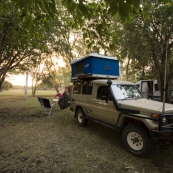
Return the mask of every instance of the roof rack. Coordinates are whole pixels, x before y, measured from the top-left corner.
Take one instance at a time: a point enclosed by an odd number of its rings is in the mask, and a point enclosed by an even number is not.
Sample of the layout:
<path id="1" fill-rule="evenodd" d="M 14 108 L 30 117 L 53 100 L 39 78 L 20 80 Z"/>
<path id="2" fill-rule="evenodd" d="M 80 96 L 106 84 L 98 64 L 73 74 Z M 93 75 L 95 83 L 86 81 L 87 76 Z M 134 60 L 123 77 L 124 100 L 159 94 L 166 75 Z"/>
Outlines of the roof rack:
<path id="1" fill-rule="evenodd" d="M 72 81 L 87 80 L 85 81 L 90 80 L 105 79 L 110 79 L 115 80 L 120 76 L 111 76 L 99 75 L 85 74 L 80 74 L 75 77 L 72 77 L 71 80 Z"/>

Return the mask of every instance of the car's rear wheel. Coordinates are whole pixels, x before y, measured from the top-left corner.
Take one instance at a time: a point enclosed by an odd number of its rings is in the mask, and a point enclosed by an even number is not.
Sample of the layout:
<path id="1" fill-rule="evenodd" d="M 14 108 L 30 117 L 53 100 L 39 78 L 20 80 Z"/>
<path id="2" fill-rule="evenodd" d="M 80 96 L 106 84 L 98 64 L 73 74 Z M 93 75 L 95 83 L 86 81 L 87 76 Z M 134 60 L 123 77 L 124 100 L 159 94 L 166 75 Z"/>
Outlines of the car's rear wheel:
<path id="1" fill-rule="evenodd" d="M 153 144 L 153 140 L 151 138 L 143 128 L 138 126 L 139 125 L 131 124 L 127 126 L 123 129 L 121 136 L 122 141 L 127 150 L 131 153 L 135 155 L 141 156 L 148 155 L 150 152 L 152 148 Z"/>
<path id="2" fill-rule="evenodd" d="M 83 126 L 87 125 L 88 121 L 88 120 L 89 119 L 85 118 L 85 114 L 83 110 L 80 108 L 79 108 L 76 113 L 77 120 L 79 125 Z"/>

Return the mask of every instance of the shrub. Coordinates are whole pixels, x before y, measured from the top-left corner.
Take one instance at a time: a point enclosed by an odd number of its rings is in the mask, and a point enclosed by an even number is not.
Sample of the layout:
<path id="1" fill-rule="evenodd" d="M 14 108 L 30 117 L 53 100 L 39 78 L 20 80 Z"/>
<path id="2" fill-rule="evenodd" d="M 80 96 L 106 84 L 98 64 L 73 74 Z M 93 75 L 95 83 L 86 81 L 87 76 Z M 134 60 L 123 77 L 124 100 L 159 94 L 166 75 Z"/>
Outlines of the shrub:
<path id="1" fill-rule="evenodd" d="M 4 81 L 2 85 L 2 90 L 8 90 L 13 88 L 13 86 L 10 82 L 6 81 Z"/>

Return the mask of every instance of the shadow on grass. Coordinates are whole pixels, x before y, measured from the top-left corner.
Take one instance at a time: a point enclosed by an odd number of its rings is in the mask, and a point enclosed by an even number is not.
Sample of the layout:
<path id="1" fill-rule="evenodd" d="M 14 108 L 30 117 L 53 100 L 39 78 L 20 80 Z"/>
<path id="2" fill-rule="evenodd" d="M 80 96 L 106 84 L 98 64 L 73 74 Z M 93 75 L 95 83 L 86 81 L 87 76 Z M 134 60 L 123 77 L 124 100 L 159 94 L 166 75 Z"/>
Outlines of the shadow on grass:
<path id="1" fill-rule="evenodd" d="M 150 172 L 155 173 L 170 173 L 173 169 L 173 146 L 168 144 L 157 144 L 152 154 L 144 158 L 139 158 L 128 153 L 122 145 L 119 131 L 110 129 L 90 121 L 86 127 L 77 126 L 77 120 L 73 118 L 73 113 L 70 111 L 65 127 L 62 123 L 64 120 L 64 112 L 57 109 L 53 109 L 51 116 L 41 115 L 40 106 L 36 98 L 32 98 L 25 101 L 19 98 L 16 102 L 12 101 L 7 105 L 1 105 L 0 114 L 0 169 L 2 173 L 9 172 L 32 172 L 57 173 L 62 172 L 66 173 L 77 172 L 82 172 L 95 173 L 99 172 L 104 173 L 104 172 L 119 173 L 127 172 L 134 173 L 146 173 Z M 3 100 L 3 103 L 8 101 Z"/>

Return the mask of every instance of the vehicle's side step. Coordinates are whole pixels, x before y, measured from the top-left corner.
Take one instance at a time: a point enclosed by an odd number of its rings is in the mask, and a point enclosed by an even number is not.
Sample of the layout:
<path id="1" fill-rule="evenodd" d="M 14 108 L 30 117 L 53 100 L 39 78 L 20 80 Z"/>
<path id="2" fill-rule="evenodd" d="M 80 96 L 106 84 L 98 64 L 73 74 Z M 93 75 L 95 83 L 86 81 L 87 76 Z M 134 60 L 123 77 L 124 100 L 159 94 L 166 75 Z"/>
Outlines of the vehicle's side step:
<path id="1" fill-rule="evenodd" d="M 117 128 L 115 126 L 107 124 L 97 120 L 90 118 L 86 116 L 86 118 L 93 121 L 97 123 L 105 126 L 115 130 Z"/>

